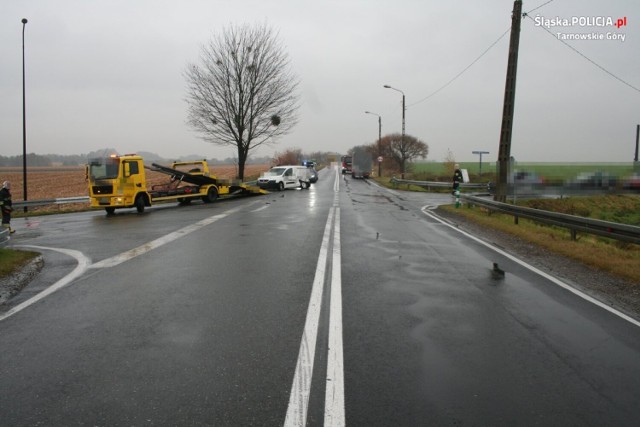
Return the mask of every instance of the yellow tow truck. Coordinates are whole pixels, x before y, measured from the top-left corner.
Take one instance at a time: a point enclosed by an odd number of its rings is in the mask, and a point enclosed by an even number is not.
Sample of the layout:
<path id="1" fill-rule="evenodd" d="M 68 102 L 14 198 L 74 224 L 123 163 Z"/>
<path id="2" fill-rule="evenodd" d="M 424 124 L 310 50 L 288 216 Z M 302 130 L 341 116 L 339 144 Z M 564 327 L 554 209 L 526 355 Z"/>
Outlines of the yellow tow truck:
<path id="1" fill-rule="evenodd" d="M 258 187 L 226 179 L 219 179 L 212 175 L 206 161 L 175 162 L 169 167 L 154 163 L 150 166 L 145 166 L 142 156 L 134 154 L 121 155 L 114 155 L 107 157 L 89 159 L 86 171 L 89 189 L 90 206 L 96 208 L 104 208 L 108 214 L 113 214 L 115 209 L 135 207 L 138 212 L 142 213 L 146 207 L 159 203 L 174 201 L 186 205 L 196 198 L 206 203 L 214 202 L 219 196 L 241 194 L 267 194 Z M 168 178 L 167 182 L 149 185 L 145 173 L 145 169 L 165 174 Z"/>

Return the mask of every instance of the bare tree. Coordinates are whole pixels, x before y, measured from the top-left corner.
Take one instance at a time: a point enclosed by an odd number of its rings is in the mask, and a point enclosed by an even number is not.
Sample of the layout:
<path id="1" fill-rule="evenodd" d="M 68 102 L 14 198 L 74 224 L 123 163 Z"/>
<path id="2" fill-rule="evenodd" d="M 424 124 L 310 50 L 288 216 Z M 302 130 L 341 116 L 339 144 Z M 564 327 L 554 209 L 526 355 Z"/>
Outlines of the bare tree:
<path id="1" fill-rule="evenodd" d="M 244 179 L 244 167 L 250 151 L 261 145 L 275 143 L 278 137 L 289 133 L 297 122 L 298 97 L 297 93 L 298 79 L 290 70 L 288 57 L 284 51 L 275 33 L 267 25 L 257 26 L 229 26 L 202 47 L 199 65 L 189 64 L 185 73 L 187 84 L 188 122 L 193 128 L 201 133 L 204 140 L 217 145 L 229 145 L 237 147 L 238 169 L 238 179 Z"/>
<path id="2" fill-rule="evenodd" d="M 403 179 L 407 168 L 407 163 L 416 158 L 426 158 L 428 154 L 429 148 L 427 144 L 413 136 L 408 135 L 397 134 L 388 135 L 382 138 L 382 144 L 388 151 L 387 155 L 391 156 L 400 168 L 401 174 Z"/>
<path id="3" fill-rule="evenodd" d="M 447 176 L 453 176 L 455 169 L 455 165 L 457 162 L 454 155 L 452 151 L 448 147 L 447 152 L 447 153 L 444 159 L 444 164 Z"/>
<path id="4" fill-rule="evenodd" d="M 276 152 L 273 158 L 272 163 L 275 165 L 290 165 L 301 164 L 302 159 L 303 157 L 302 150 L 298 148 L 288 148 L 285 152 L 281 153 Z"/>

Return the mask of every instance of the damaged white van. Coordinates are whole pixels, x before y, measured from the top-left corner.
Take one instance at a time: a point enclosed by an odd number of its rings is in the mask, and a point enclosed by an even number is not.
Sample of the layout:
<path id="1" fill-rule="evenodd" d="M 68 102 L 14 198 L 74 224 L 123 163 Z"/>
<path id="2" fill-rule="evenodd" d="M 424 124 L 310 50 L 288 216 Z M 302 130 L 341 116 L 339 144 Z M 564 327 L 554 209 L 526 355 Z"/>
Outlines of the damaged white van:
<path id="1" fill-rule="evenodd" d="M 309 170 L 307 167 L 303 166 L 285 165 L 287 166 L 277 166 L 262 174 L 262 175 L 257 181 L 257 185 L 262 189 L 269 189 L 281 191 L 288 188 L 296 188 L 307 189 L 311 186 Z"/>

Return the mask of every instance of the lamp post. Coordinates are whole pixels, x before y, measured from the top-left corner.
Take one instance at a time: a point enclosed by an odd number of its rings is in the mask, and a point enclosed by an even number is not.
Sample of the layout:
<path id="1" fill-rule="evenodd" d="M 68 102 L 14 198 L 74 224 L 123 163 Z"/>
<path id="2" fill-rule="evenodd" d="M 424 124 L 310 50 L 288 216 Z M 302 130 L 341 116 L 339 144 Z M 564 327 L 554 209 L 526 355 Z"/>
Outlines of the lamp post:
<path id="1" fill-rule="evenodd" d="M 403 91 L 392 87 L 388 85 L 385 85 L 382 87 L 394 90 L 401 93 L 402 95 L 402 133 L 401 140 L 404 147 L 405 133 L 405 109 L 406 111 L 405 104 L 405 95 Z M 401 173 L 403 180 L 404 178 L 404 165 L 403 167 L 402 174 Z"/>
<path id="2" fill-rule="evenodd" d="M 24 38 L 25 28 L 28 21 L 25 17 L 20 21 L 23 23 L 22 40 L 22 60 L 23 82 L 23 198 L 26 203 L 27 199 L 27 172 L 26 149 L 26 111 L 25 78 L 25 47 Z M 28 209 L 26 205 L 23 207 L 25 214 Z"/>
<path id="3" fill-rule="evenodd" d="M 472 154 L 476 154 L 479 155 L 479 172 L 480 178 L 481 180 L 482 170 L 482 155 L 485 154 L 489 154 L 489 152 L 487 151 L 472 151 Z"/>
<path id="4" fill-rule="evenodd" d="M 381 177 L 381 164 L 380 157 L 382 156 L 381 149 L 381 117 L 379 114 L 367 111 L 365 111 L 365 114 L 369 114 L 373 115 L 378 116 L 379 131 L 378 146 L 378 177 Z"/>

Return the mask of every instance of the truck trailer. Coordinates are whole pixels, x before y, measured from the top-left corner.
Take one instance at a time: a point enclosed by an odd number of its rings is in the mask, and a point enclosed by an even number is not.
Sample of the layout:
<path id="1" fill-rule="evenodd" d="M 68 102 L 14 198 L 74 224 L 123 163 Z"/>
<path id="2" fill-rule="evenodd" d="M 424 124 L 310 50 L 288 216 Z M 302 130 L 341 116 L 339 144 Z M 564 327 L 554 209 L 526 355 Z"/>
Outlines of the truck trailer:
<path id="1" fill-rule="evenodd" d="M 242 183 L 224 179 L 219 179 L 212 175 L 206 161 L 175 162 L 169 167 L 154 163 L 150 166 L 146 166 L 142 157 L 135 154 L 128 154 L 89 159 L 86 172 L 89 189 L 90 206 L 96 208 L 104 208 L 108 214 L 113 214 L 115 209 L 135 207 L 138 212 L 142 213 L 146 207 L 165 202 L 177 202 L 184 205 L 194 200 L 201 200 L 205 203 L 214 202 L 219 196 L 237 194 L 263 194 L 267 193 L 257 187 Z M 167 175 L 166 182 L 152 184 L 147 181 L 145 169 Z"/>
<path id="2" fill-rule="evenodd" d="M 373 162 L 371 154 L 365 149 L 358 146 L 353 152 L 352 159 L 352 165 L 351 174 L 353 178 L 369 178 L 371 171 Z"/>

